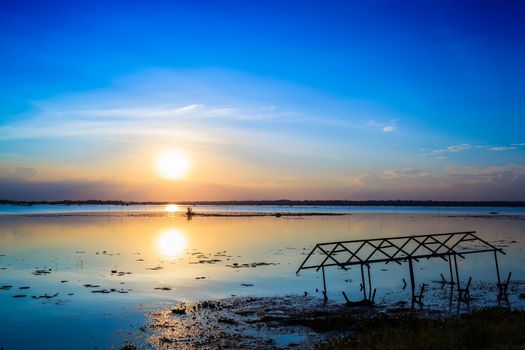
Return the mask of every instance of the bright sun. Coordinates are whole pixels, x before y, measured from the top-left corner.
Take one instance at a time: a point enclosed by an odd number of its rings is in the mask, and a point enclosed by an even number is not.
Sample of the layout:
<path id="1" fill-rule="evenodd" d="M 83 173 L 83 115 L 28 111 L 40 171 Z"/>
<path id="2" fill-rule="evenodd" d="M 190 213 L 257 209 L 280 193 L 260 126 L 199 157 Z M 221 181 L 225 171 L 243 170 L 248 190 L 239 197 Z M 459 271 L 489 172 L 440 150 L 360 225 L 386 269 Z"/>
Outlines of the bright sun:
<path id="1" fill-rule="evenodd" d="M 157 159 L 156 163 L 157 169 L 160 175 L 166 179 L 177 180 L 183 178 L 189 169 L 189 162 L 185 154 L 179 150 L 174 149 L 170 149 L 162 153 Z"/>

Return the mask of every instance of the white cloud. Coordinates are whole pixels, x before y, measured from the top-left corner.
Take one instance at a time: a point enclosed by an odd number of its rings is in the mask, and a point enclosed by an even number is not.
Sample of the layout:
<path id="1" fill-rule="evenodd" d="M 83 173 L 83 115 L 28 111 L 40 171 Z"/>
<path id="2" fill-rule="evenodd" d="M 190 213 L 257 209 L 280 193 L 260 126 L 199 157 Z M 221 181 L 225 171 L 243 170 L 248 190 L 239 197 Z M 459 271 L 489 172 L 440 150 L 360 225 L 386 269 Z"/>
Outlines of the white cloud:
<path id="1" fill-rule="evenodd" d="M 439 149 L 435 149 L 429 152 L 421 154 L 423 156 L 433 156 L 437 160 L 442 160 L 448 158 L 442 155 L 449 153 L 456 153 L 464 151 L 471 149 L 475 149 L 484 150 L 495 152 L 500 152 L 514 150 L 518 149 L 518 147 L 525 144 L 512 144 L 509 146 L 497 146 L 477 145 L 473 146 L 469 144 L 466 143 L 462 144 L 452 145 L 445 148 Z M 428 150 L 428 148 L 419 148 L 420 153 Z"/>
<path id="2" fill-rule="evenodd" d="M 397 127 L 397 121 L 396 119 L 392 119 L 388 122 L 379 122 L 375 120 L 369 120 L 367 123 L 368 126 L 380 129 L 381 130 L 386 133 L 389 133 L 395 131 Z"/>
<path id="3" fill-rule="evenodd" d="M 490 151 L 497 151 L 495 152 L 503 151 L 507 151 L 516 149 L 516 147 L 512 146 L 494 146 L 487 149 Z"/>
<path id="4" fill-rule="evenodd" d="M 423 171 L 418 169 L 414 169 L 408 168 L 410 169 L 391 169 L 384 171 L 382 175 L 381 174 L 381 178 L 386 179 L 403 178 L 401 177 L 408 178 L 412 178 L 423 177 L 431 175 L 429 172 Z"/>
<path id="5" fill-rule="evenodd" d="M 438 160 L 448 159 L 446 158 L 448 157 L 443 156 L 443 154 L 450 153 L 455 153 L 466 150 L 471 148 L 472 146 L 468 144 L 457 144 L 459 145 L 454 145 L 446 147 L 447 148 L 437 149 L 431 150 L 430 152 L 419 154 L 422 156 L 429 156 L 433 157 Z M 425 151 L 430 150 L 427 148 L 420 148 L 419 151 Z"/>
<path id="6" fill-rule="evenodd" d="M 11 118 L 9 122 L 0 123 L 0 140 L 11 140 L 23 138 L 34 138 L 49 139 L 73 136 L 84 136 L 106 138 L 110 136 L 125 138 L 124 131 L 130 132 L 134 139 L 141 134 L 150 135 L 159 130 L 164 134 L 179 133 L 181 129 L 194 131 L 207 130 L 212 134 L 217 129 L 232 129 L 257 132 L 263 130 L 270 132 L 280 129 L 292 134 L 311 134 L 311 126 L 334 130 L 343 128 L 352 133 L 353 139 L 362 138 L 363 124 L 372 117 L 389 122 L 376 123 L 372 121 L 370 125 L 386 133 L 393 132 L 397 127 L 391 112 L 376 104 L 352 100 L 344 101 L 332 99 L 319 93 L 281 82 L 269 81 L 259 77 L 247 76 L 230 72 L 151 70 L 116 79 L 112 85 L 101 89 L 60 96 L 48 100 L 35 102 L 33 111 Z"/>

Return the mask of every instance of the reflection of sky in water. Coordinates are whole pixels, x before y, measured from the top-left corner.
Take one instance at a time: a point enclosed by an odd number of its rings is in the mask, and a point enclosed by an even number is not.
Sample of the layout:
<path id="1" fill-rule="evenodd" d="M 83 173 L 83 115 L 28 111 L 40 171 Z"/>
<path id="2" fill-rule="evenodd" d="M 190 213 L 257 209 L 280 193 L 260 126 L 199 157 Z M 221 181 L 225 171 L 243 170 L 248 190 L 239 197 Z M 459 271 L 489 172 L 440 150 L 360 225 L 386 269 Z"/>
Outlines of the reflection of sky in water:
<path id="1" fill-rule="evenodd" d="M 496 213 L 506 215 L 525 215 L 525 207 L 461 207 L 413 206 L 322 206 L 309 205 L 307 206 L 293 205 L 192 205 L 193 212 L 208 213 L 249 213 L 258 212 L 273 213 L 277 212 L 288 213 L 304 213 L 309 212 L 320 213 L 424 213 L 438 215 L 454 214 L 459 215 L 486 215 Z M 28 214 L 73 213 L 102 213 L 115 215 L 124 211 L 129 212 L 172 214 L 185 213 L 187 207 L 175 204 L 158 205 L 84 205 L 33 205 L 29 206 L 11 205 L 0 205 L 0 214 Z"/>
<path id="2" fill-rule="evenodd" d="M 525 223 L 521 218 L 442 216 L 422 214 L 354 214 L 342 217 L 277 218 L 273 217 L 234 218 L 228 217 L 197 217 L 190 221 L 178 216 L 149 217 L 62 216 L 0 216 L 0 281 L 0 285 L 12 285 L 11 290 L 0 290 L 0 308 L 4 317 L 0 319 L 0 345 L 10 349 L 22 330 L 29 326 L 45 338 L 50 328 L 63 326 L 76 336 L 61 348 L 71 348 L 76 344 L 104 345 L 121 340 L 113 330 L 120 328 L 126 330 L 134 319 L 134 327 L 142 326 L 141 312 L 133 311 L 136 305 L 242 295 L 308 294 L 321 296 L 315 289 L 322 289 L 321 274 L 307 270 L 297 277 L 294 272 L 316 242 L 426 233 L 477 230 L 479 236 L 504 248 L 508 254 L 500 258 L 502 276 L 512 271 L 514 280 L 523 280 L 525 275 L 524 235 Z M 372 266 L 372 279 L 379 300 L 409 301 L 408 290 L 402 290 L 402 278 L 408 279 L 408 266 L 376 264 Z M 347 270 L 327 269 L 328 294 L 331 299 L 342 300 L 341 291 L 345 291 L 352 300 L 360 299 L 360 272 L 358 268 Z M 492 254 L 479 254 L 459 261 L 462 281 L 472 277 L 475 283 L 486 282 L 493 286 L 496 279 Z M 447 263 L 439 259 L 418 261 L 415 266 L 417 284 L 439 280 L 439 274 L 449 272 Z M 121 290 L 128 293 L 93 294 L 84 284 L 100 285 L 99 289 Z M 260 262 L 276 264 L 252 268 L 232 268 L 232 266 Z M 48 344 L 43 342 L 42 348 L 60 348 L 50 337 Z M 52 295 L 56 293 L 60 295 L 52 299 L 32 299 L 31 296 Z M 42 275 L 31 274 L 37 269 L 51 269 L 51 273 Z M 27 294 L 26 298 L 12 298 L 16 294 Z M 242 283 L 255 285 L 246 288 Z M 27 290 L 18 289 L 29 285 Z M 154 289 L 164 287 L 171 290 Z"/>

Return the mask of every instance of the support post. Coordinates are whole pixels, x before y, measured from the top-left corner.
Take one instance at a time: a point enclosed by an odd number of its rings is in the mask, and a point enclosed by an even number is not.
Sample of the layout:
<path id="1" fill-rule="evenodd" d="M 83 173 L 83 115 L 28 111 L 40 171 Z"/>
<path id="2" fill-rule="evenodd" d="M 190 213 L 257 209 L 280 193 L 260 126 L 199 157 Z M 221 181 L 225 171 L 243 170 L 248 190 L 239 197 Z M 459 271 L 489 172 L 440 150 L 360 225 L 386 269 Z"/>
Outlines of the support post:
<path id="1" fill-rule="evenodd" d="M 414 275 L 412 258 L 410 257 L 408 258 L 409 266 L 410 277 L 411 287 L 411 305 L 412 309 L 414 307 L 415 297 L 415 282 Z"/>
<path id="2" fill-rule="evenodd" d="M 371 300 L 372 294 L 371 276 L 370 269 L 370 265 L 367 264 L 368 280 L 368 290 L 369 298 L 367 299 Z"/>
<path id="3" fill-rule="evenodd" d="M 363 264 L 360 265 L 361 269 L 362 285 L 363 295 L 363 299 L 366 300 L 366 293 L 365 278 L 364 273 Z"/>
<path id="4" fill-rule="evenodd" d="M 498 284 L 499 286 L 501 283 L 500 277 L 499 266 L 497 256 L 497 251 L 494 251 L 494 256 L 496 269 Z"/>
<path id="5" fill-rule="evenodd" d="M 449 266 L 450 278 L 450 284 L 453 285 L 454 283 L 453 271 L 452 266 L 451 256 L 449 254 L 448 259 Z"/>
<path id="6" fill-rule="evenodd" d="M 453 254 L 455 269 L 456 277 L 458 292 L 460 289 L 460 283 L 459 272 L 457 262 L 457 258 L 455 252 L 454 255 Z"/>
<path id="7" fill-rule="evenodd" d="M 323 287 L 324 301 L 326 302 L 328 300 L 327 295 L 326 281 L 325 274 L 325 270 L 323 265 L 322 267 L 322 271 L 323 283 Z"/>

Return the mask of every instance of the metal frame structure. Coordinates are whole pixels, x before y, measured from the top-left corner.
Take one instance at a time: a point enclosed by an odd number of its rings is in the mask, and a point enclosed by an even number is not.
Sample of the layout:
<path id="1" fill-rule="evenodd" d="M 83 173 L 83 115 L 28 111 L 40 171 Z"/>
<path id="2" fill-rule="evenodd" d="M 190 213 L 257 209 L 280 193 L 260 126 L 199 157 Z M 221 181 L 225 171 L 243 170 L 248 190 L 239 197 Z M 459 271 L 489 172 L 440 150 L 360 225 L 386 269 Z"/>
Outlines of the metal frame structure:
<path id="1" fill-rule="evenodd" d="M 464 232 L 458 232 L 403 236 L 319 243 L 315 245 L 298 269 L 296 273 L 310 269 L 321 270 L 323 279 L 323 293 L 325 301 L 327 301 L 325 267 L 338 267 L 346 271 L 350 266 L 359 265 L 361 273 L 363 300 L 373 302 L 376 290 L 372 288 L 370 265 L 380 263 L 396 263 L 400 265 L 404 262 L 408 262 L 412 302 L 412 308 L 416 302 L 421 305 L 425 286 L 424 283 L 419 294 L 415 293 L 414 261 L 419 263 L 419 259 L 441 258 L 449 263 L 450 281 L 446 281 L 442 274 L 442 282 L 457 286 L 459 300 L 469 297 L 470 279 L 465 288 L 461 288 L 458 266 L 457 257 L 464 259 L 465 255 L 486 252 L 492 252 L 494 256 L 498 286 L 501 295 L 507 289 L 510 275 L 506 283 L 501 283 L 497 253 L 506 254 L 503 250 L 489 243 L 476 235 L 476 231 L 468 231 Z M 367 275 L 365 279 L 365 266 Z"/>

